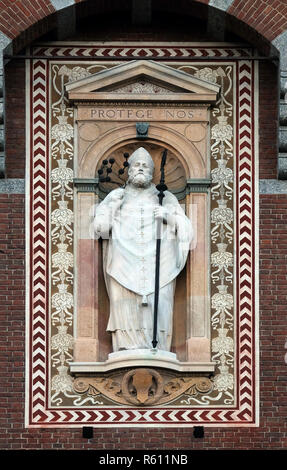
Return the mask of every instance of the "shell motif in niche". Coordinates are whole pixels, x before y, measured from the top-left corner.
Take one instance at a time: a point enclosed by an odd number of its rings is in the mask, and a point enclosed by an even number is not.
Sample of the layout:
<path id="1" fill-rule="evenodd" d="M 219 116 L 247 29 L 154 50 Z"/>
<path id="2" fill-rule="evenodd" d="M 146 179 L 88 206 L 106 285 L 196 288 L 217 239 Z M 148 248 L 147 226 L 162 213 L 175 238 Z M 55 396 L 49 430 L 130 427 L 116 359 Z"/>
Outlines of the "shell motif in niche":
<path id="1" fill-rule="evenodd" d="M 125 184 L 127 177 L 127 171 L 122 175 L 118 175 L 118 170 L 123 167 L 124 158 L 122 154 L 127 153 L 130 155 L 140 146 L 144 146 L 151 155 L 153 159 L 155 167 L 153 181 L 156 185 L 160 180 L 160 166 L 163 149 L 163 147 L 147 142 L 142 145 L 135 141 L 134 143 L 128 144 L 115 150 L 108 155 L 104 155 L 101 159 L 98 165 L 97 170 L 99 169 L 103 160 L 113 157 L 116 161 L 113 165 L 113 173 L 109 175 L 113 181 L 116 181 L 118 185 L 107 183 L 100 185 L 100 188 L 105 194 L 116 188 L 120 184 Z M 176 192 L 185 188 L 186 182 L 186 177 L 183 165 L 172 150 L 168 150 L 168 155 L 165 168 L 165 181 L 169 191 Z"/>

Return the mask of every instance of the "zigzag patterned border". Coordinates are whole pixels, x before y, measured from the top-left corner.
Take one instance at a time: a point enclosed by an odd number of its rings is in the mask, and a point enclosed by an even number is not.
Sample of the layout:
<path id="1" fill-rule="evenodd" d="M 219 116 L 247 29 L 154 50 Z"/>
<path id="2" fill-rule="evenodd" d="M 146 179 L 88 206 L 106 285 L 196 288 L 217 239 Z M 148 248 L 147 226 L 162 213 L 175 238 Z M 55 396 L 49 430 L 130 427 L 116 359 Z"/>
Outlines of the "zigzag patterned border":
<path id="1" fill-rule="evenodd" d="M 213 426 L 245 426 L 256 425 L 255 416 L 255 393 L 254 318 L 255 314 L 254 281 L 254 203 L 255 199 L 254 182 L 254 129 L 253 125 L 254 111 L 254 72 L 251 61 L 240 61 L 237 66 L 238 135 L 237 140 L 237 228 L 238 240 L 237 279 L 238 285 L 237 292 L 238 314 L 237 333 L 238 341 L 237 348 L 238 394 L 237 407 L 233 409 L 212 408 L 206 409 L 186 408 L 174 409 L 168 408 L 142 409 L 112 409 L 98 410 L 85 408 L 77 409 L 52 409 L 47 406 L 47 389 L 46 374 L 48 370 L 47 355 L 48 326 L 46 322 L 48 307 L 48 241 L 49 187 L 49 156 L 47 131 L 48 127 L 48 60 L 35 60 L 31 66 L 31 129 L 30 220 L 31 242 L 30 246 L 31 266 L 30 291 L 31 297 L 30 301 L 31 309 L 29 321 L 30 327 L 30 350 L 29 409 L 28 426 L 46 427 L 53 426 L 81 426 L 87 424 L 95 426 L 193 426 L 197 424 Z"/>
<path id="2" fill-rule="evenodd" d="M 34 56 L 41 56 L 65 58 L 73 57 L 91 59 L 126 59 L 124 58 L 133 59 L 167 59 L 188 60 L 196 58 L 203 58 L 208 56 L 215 59 L 226 57 L 230 58 L 235 57 L 250 57 L 253 53 L 253 49 L 240 48 L 228 46 L 219 46 L 209 47 L 200 45 L 191 47 L 179 45 L 170 47 L 166 45 L 147 45 L 139 47 L 138 45 L 124 46 L 119 45 L 109 46 L 103 46 L 102 44 L 97 46 L 76 45 L 66 46 L 56 45 L 58 46 L 40 46 L 33 49 Z"/>
<path id="3" fill-rule="evenodd" d="M 239 405 L 242 410 L 241 415 L 251 419 L 253 411 L 253 394 L 255 387 L 253 372 L 254 352 L 253 336 L 255 327 L 253 311 L 254 307 L 254 292 L 253 288 L 255 275 L 254 270 L 254 219 L 254 163 L 251 158 L 254 154 L 254 131 L 253 127 L 254 105 L 254 98 L 250 91 L 254 88 L 252 82 L 254 75 L 250 62 L 241 62 L 238 65 L 238 135 L 237 198 L 238 226 L 237 247 L 238 259 L 237 263 L 238 269 L 237 275 L 238 289 L 238 316 L 239 370 Z"/>
<path id="4" fill-rule="evenodd" d="M 30 284 L 30 309 L 31 347 L 30 354 L 31 378 L 30 387 L 32 420 L 37 419 L 38 414 L 45 408 L 46 378 L 46 359 L 47 315 L 49 288 L 48 283 L 48 267 L 49 213 L 49 169 L 48 130 L 49 126 L 48 113 L 48 66 L 46 61 L 34 61 L 31 67 L 31 150 L 30 173 L 30 215 L 31 219 L 30 232 L 30 271 L 31 275 Z"/>

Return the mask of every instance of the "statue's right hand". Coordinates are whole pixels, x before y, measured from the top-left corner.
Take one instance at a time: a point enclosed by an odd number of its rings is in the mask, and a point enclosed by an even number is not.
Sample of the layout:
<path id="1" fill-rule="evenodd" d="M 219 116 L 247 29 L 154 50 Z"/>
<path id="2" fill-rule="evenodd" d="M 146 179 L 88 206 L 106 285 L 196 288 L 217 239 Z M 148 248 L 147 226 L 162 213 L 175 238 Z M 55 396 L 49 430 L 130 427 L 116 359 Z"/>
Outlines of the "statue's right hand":
<path id="1" fill-rule="evenodd" d="M 119 188 L 116 190 L 114 190 L 110 196 L 110 203 L 112 206 L 116 206 L 120 205 L 123 199 L 124 195 L 124 190 L 123 188 Z"/>
<path id="2" fill-rule="evenodd" d="M 98 239 L 100 238 L 105 239 L 109 239 L 110 231 L 111 227 L 109 223 L 106 221 L 99 221 L 95 220 L 94 222 L 95 238 Z"/>
<path id="3" fill-rule="evenodd" d="M 95 222 L 94 225 L 94 229 L 96 233 L 96 234 L 100 234 L 101 232 L 101 224 L 99 222 Z"/>

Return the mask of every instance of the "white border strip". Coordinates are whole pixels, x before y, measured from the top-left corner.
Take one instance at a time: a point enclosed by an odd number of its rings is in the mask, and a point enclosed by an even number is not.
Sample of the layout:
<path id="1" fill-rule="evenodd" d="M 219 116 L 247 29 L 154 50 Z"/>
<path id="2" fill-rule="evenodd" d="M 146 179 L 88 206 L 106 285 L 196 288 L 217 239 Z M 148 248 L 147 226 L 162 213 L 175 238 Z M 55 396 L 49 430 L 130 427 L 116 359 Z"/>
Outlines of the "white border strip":
<path id="1" fill-rule="evenodd" d="M 26 125 L 25 133 L 26 141 L 26 165 L 25 172 L 26 170 L 25 179 L 25 248 L 26 252 L 25 257 L 25 268 L 26 272 L 25 283 L 25 427 L 29 426 L 29 411 L 30 391 L 29 387 L 30 375 L 30 366 L 29 362 L 30 352 L 30 294 L 30 221 L 30 155 L 31 149 L 30 134 L 31 130 L 30 121 L 31 118 L 30 113 L 31 90 L 30 85 L 30 73 L 31 61 L 26 59 L 25 68 L 26 75 L 25 79 L 26 93 L 25 113 Z"/>
<path id="2" fill-rule="evenodd" d="M 254 396 L 255 404 L 254 410 L 255 414 L 255 424 L 258 428 L 260 424 L 260 373 L 259 348 L 260 342 L 259 319 L 260 312 L 259 309 L 259 285 L 260 281 L 259 272 L 259 66 L 258 61 L 254 61 L 254 108 L 253 112 L 254 132 L 254 168 L 254 215 L 255 219 L 254 228 L 255 231 L 254 236 L 254 254 L 255 272 L 253 281 L 255 285 L 254 288 L 254 312 L 255 316 L 254 327 L 254 345 L 255 351 L 254 355 L 255 359 L 255 364 L 253 364 L 253 368 L 255 368 L 255 392 Z"/>

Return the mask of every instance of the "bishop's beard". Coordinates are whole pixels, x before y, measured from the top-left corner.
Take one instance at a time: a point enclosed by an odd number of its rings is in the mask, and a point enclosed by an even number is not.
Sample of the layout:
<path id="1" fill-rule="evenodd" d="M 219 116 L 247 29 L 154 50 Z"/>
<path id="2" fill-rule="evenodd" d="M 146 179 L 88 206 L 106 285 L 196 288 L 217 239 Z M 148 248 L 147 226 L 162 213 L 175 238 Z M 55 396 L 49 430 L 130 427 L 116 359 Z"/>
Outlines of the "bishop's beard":
<path id="1" fill-rule="evenodd" d="M 152 176 L 148 176 L 140 173 L 137 174 L 129 177 L 128 182 L 129 183 L 136 187 L 141 188 L 146 188 L 150 186 L 152 180 Z"/>

